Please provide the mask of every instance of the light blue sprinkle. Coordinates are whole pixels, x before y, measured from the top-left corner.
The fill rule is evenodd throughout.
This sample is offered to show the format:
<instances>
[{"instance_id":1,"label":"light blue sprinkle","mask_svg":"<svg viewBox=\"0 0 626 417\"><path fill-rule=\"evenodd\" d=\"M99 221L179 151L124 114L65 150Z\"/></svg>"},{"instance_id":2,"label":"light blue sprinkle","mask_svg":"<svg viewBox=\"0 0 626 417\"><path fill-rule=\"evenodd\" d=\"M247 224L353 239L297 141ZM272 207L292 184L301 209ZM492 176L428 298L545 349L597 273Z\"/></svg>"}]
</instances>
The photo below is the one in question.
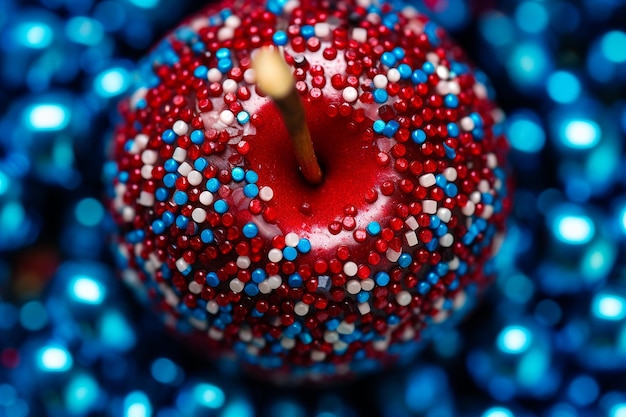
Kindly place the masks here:
<instances>
[{"instance_id":1,"label":"light blue sprinkle","mask_svg":"<svg viewBox=\"0 0 626 417\"><path fill-rule=\"evenodd\" d=\"M156 190L155 195L156 199L159 201L164 201L168 199L169 193L167 189L162 187L160 187Z\"/></svg>"},{"instance_id":2,"label":"light blue sprinkle","mask_svg":"<svg viewBox=\"0 0 626 417\"><path fill-rule=\"evenodd\" d=\"M311 244L309 240L305 238L301 238L298 243L296 249L301 253L305 254L311 251Z\"/></svg>"},{"instance_id":3,"label":"light blue sprinkle","mask_svg":"<svg viewBox=\"0 0 626 417\"><path fill-rule=\"evenodd\" d=\"M295 248L291 247L285 247L283 250L283 255L286 260L291 261L295 260L297 257L297 251Z\"/></svg>"},{"instance_id":4,"label":"light blue sprinkle","mask_svg":"<svg viewBox=\"0 0 626 417\"><path fill-rule=\"evenodd\" d=\"M175 223L175 215L172 213L168 211L169 212L165 212L162 216L163 223L168 227Z\"/></svg>"},{"instance_id":5,"label":"light blue sprinkle","mask_svg":"<svg viewBox=\"0 0 626 417\"><path fill-rule=\"evenodd\" d=\"M208 165L208 163L206 159L201 157L194 161L194 168L199 171L203 171Z\"/></svg>"},{"instance_id":6,"label":"light blue sprinkle","mask_svg":"<svg viewBox=\"0 0 626 417\"><path fill-rule=\"evenodd\" d=\"M482 127L483 125L483 121L481 117L478 113L474 112L469 115L469 116L473 121L475 126L478 127Z\"/></svg>"},{"instance_id":7,"label":"light blue sprinkle","mask_svg":"<svg viewBox=\"0 0 626 417\"><path fill-rule=\"evenodd\" d=\"M165 223L161 220L154 220L152 224L152 229L153 233L158 234L162 234L165 230Z\"/></svg>"},{"instance_id":8,"label":"light blue sprinkle","mask_svg":"<svg viewBox=\"0 0 626 417\"><path fill-rule=\"evenodd\" d=\"M377 285L381 286L385 286L390 282L390 278L389 274L383 271L379 272L375 275L375 281Z\"/></svg>"},{"instance_id":9,"label":"light blue sprinkle","mask_svg":"<svg viewBox=\"0 0 626 417\"><path fill-rule=\"evenodd\" d=\"M340 323L338 319L331 319L326 322L326 326L328 330L333 331L337 329Z\"/></svg>"},{"instance_id":10,"label":"light blue sprinkle","mask_svg":"<svg viewBox=\"0 0 626 417\"><path fill-rule=\"evenodd\" d=\"M244 225L242 229L242 234L243 232L244 236L250 239L256 237L258 233L258 227L253 223L248 223Z\"/></svg>"},{"instance_id":11,"label":"light blue sprinkle","mask_svg":"<svg viewBox=\"0 0 626 417\"><path fill-rule=\"evenodd\" d=\"M443 145L445 150L446 156L450 159L454 159L456 156L456 151L452 148L451 147L444 143Z\"/></svg>"},{"instance_id":12,"label":"light blue sprinkle","mask_svg":"<svg viewBox=\"0 0 626 417\"><path fill-rule=\"evenodd\" d=\"M399 266L403 268L406 268L411 265L412 261L412 259L411 255L406 253L402 253L399 258L398 261Z\"/></svg>"},{"instance_id":13,"label":"light blue sprinkle","mask_svg":"<svg viewBox=\"0 0 626 417\"><path fill-rule=\"evenodd\" d=\"M448 123L447 127L448 135L451 137L456 137L460 134L458 125L452 122L450 123Z\"/></svg>"},{"instance_id":14,"label":"light blue sprinkle","mask_svg":"<svg viewBox=\"0 0 626 417\"><path fill-rule=\"evenodd\" d=\"M168 159L164 164L164 168L167 172L171 173L176 172L179 166L179 164L176 160L172 159Z\"/></svg>"},{"instance_id":15,"label":"light blue sprinkle","mask_svg":"<svg viewBox=\"0 0 626 417\"><path fill-rule=\"evenodd\" d=\"M436 185L440 187L440 188L444 188L448 183L448 182L444 175L440 174L438 174L435 176L436 180Z\"/></svg>"},{"instance_id":16,"label":"light blue sprinkle","mask_svg":"<svg viewBox=\"0 0 626 417\"><path fill-rule=\"evenodd\" d=\"M247 283L244 289L245 293L249 296L253 297L259 294L259 290L258 286L254 283Z\"/></svg>"},{"instance_id":17,"label":"light blue sprinkle","mask_svg":"<svg viewBox=\"0 0 626 417\"><path fill-rule=\"evenodd\" d=\"M125 183L128 181L129 177L129 173L125 171L123 171L119 173L118 178L120 182Z\"/></svg>"},{"instance_id":18,"label":"light blue sprinkle","mask_svg":"<svg viewBox=\"0 0 626 417\"><path fill-rule=\"evenodd\" d=\"M245 171L240 167L236 167L232 169L231 174L232 179L236 182L242 182L245 177Z\"/></svg>"},{"instance_id":19,"label":"light blue sprinkle","mask_svg":"<svg viewBox=\"0 0 626 417\"><path fill-rule=\"evenodd\" d=\"M421 294L423 295L429 292L430 288L430 284L429 284L426 282L420 282L417 287L417 291Z\"/></svg>"},{"instance_id":20,"label":"light blue sprinkle","mask_svg":"<svg viewBox=\"0 0 626 417\"><path fill-rule=\"evenodd\" d=\"M231 59L229 58L225 58L223 59L219 59L217 65L217 69L223 74L225 74L233 68L233 63Z\"/></svg>"},{"instance_id":21,"label":"light blue sprinkle","mask_svg":"<svg viewBox=\"0 0 626 417\"><path fill-rule=\"evenodd\" d=\"M171 173L164 175L163 181L164 185L169 188L173 188L175 185L177 178L178 178L177 174Z\"/></svg>"},{"instance_id":22,"label":"light blue sprinkle","mask_svg":"<svg viewBox=\"0 0 626 417\"><path fill-rule=\"evenodd\" d=\"M373 221L369 223L366 229L369 235L375 236L378 235L381 231L381 227L379 223L375 221Z\"/></svg>"},{"instance_id":23,"label":"light blue sprinkle","mask_svg":"<svg viewBox=\"0 0 626 417\"><path fill-rule=\"evenodd\" d=\"M362 303L369 301L370 295L369 293L365 291L360 291L356 296L356 298L357 302Z\"/></svg>"},{"instance_id":24,"label":"light blue sprinkle","mask_svg":"<svg viewBox=\"0 0 626 417\"><path fill-rule=\"evenodd\" d=\"M395 55L391 52L384 52L381 57L381 63L387 66L387 67L391 67L396 63L397 59Z\"/></svg>"},{"instance_id":25,"label":"light blue sprinkle","mask_svg":"<svg viewBox=\"0 0 626 417\"><path fill-rule=\"evenodd\" d=\"M384 89L375 89L373 93L373 97L375 102L381 104L386 102L388 98L388 94L386 90Z\"/></svg>"},{"instance_id":26,"label":"light blue sprinkle","mask_svg":"<svg viewBox=\"0 0 626 417\"><path fill-rule=\"evenodd\" d=\"M484 132L482 128L478 127L476 127L472 130L472 134L476 140L482 140L484 136Z\"/></svg>"},{"instance_id":27,"label":"light blue sprinkle","mask_svg":"<svg viewBox=\"0 0 626 417\"><path fill-rule=\"evenodd\" d=\"M193 143L199 145L203 144L205 136L204 137L204 132L200 130L194 130L191 134L190 138Z\"/></svg>"},{"instance_id":28,"label":"light blue sprinkle","mask_svg":"<svg viewBox=\"0 0 626 417\"><path fill-rule=\"evenodd\" d=\"M170 129L168 129L163 132L162 137L163 142L169 144L173 143L176 139L177 137L176 133L172 130Z\"/></svg>"},{"instance_id":29,"label":"light blue sprinkle","mask_svg":"<svg viewBox=\"0 0 626 417\"><path fill-rule=\"evenodd\" d=\"M176 218L176 226L180 229L186 229L188 225L189 221L189 220L187 217L180 215Z\"/></svg>"},{"instance_id":30,"label":"light blue sprinkle","mask_svg":"<svg viewBox=\"0 0 626 417\"><path fill-rule=\"evenodd\" d=\"M445 104L448 108L457 108L459 104L459 100L457 96L453 94L447 94L444 100Z\"/></svg>"},{"instance_id":31,"label":"light blue sprinkle","mask_svg":"<svg viewBox=\"0 0 626 417\"><path fill-rule=\"evenodd\" d=\"M297 273L293 273L295 274L290 275L288 279L288 282L290 286L294 288L298 288L302 286L303 284L303 280L301 276ZM292 249L294 248L289 248Z\"/></svg>"},{"instance_id":32,"label":"light blue sprinkle","mask_svg":"<svg viewBox=\"0 0 626 417\"><path fill-rule=\"evenodd\" d=\"M399 123L395 120L390 120L386 125L384 129L383 130L383 134L388 137L393 137L398 130L400 126Z\"/></svg>"},{"instance_id":33,"label":"light blue sprinkle","mask_svg":"<svg viewBox=\"0 0 626 417\"><path fill-rule=\"evenodd\" d=\"M220 187L220 183L218 179L216 178L210 178L207 182L206 187L207 185L207 190L213 193L217 192L218 191Z\"/></svg>"},{"instance_id":34,"label":"light blue sprinkle","mask_svg":"<svg viewBox=\"0 0 626 417\"><path fill-rule=\"evenodd\" d=\"M435 285L438 283L440 276L433 272L429 272L426 277L427 282L431 284L431 285Z\"/></svg>"},{"instance_id":35,"label":"light blue sprinkle","mask_svg":"<svg viewBox=\"0 0 626 417\"><path fill-rule=\"evenodd\" d=\"M215 56L218 60L222 59L226 59L230 58L231 54L231 51L227 48L221 48L216 51Z\"/></svg>"},{"instance_id":36,"label":"light blue sprinkle","mask_svg":"<svg viewBox=\"0 0 626 417\"><path fill-rule=\"evenodd\" d=\"M437 228L435 232L435 234L437 237L441 237L445 235L448 231L448 228L446 224L440 224Z\"/></svg>"},{"instance_id":37,"label":"light blue sprinkle","mask_svg":"<svg viewBox=\"0 0 626 417\"><path fill-rule=\"evenodd\" d=\"M200 237L203 242L208 244L213 242L214 240L214 235L212 231L208 229L206 229L202 231Z\"/></svg>"},{"instance_id":38,"label":"light blue sprinkle","mask_svg":"<svg viewBox=\"0 0 626 417\"><path fill-rule=\"evenodd\" d=\"M395 314L390 314L387 319L387 323L390 325L396 325L400 323L400 318L399 316Z\"/></svg>"},{"instance_id":39,"label":"light blue sprinkle","mask_svg":"<svg viewBox=\"0 0 626 417\"><path fill-rule=\"evenodd\" d=\"M403 48L399 47L395 47L392 52L397 59L403 59L405 56L405 51Z\"/></svg>"},{"instance_id":40,"label":"light blue sprinkle","mask_svg":"<svg viewBox=\"0 0 626 417\"><path fill-rule=\"evenodd\" d=\"M426 140L426 134L423 130L419 129L415 129L411 134L412 141L418 144L423 144Z\"/></svg>"},{"instance_id":41,"label":"light blue sprinkle","mask_svg":"<svg viewBox=\"0 0 626 417\"><path fill-rule=\"evenodd\" d=\"M250 118L250 116L248 112L244 111L240 111L237 115L237 121L240 125L244 125L249 122Z\"/></svg>"},{"instance_id":42,"label":"light blue sprinkle","mask_svg":"<svg viewBox=\"0 0 626 417\"><path fill-rule=\"evenodd\" d=\"M431 229L435 229L441 224L441 220L438 216L434 215L431 215L430 218L430 222L429 226Z\"/></svg>"},{"instance_id":43,"label":"light blue sprinkle","mask_svg":"<svg viewBox=\"0 0 626 417\"><path fill-rule=\"evenodd\" d=\"M412 69L408 64L402 63L397 68L400 74L401 79L407 80L408 79L412 76Z\"/></svg>"},{"instance_id":44,"label":"light blue sprinkle","mask_svg":"<svg viewBox=\"0 0 626 417\"><path fill-rule=\"evenodd\" d=\"M199 65L194 71L194 75L195 77L203 79L206 78L206 77L208 73L208 69L206 66L202 65Z\"/></svg>"},{"instance_id":45,"label":"light blue sprinkle","mask_svg":"<svg viewBox=\"0 0 626 417\"><path fill-rule=\"evenodd\" d=\"M184 191L178 190L174 193L174 202L178 205L183 205L187 203L188 199L188 195Z\"/></svg>"},{"instance_id":46,"label":"light blue sprinkle","mask_svg":"<svg viewBox=\"0 0 626 417\"><path fill-rule=\"evenodd\" d=\"M255 184L258 180L258 175L255 171L251 170L248 170L246 173L245 178L246 182L250 184Z\"/></svg>"},{"instance_id":47,"label":"light blue sprinkle","mask_svg":"<svg viewBox=\"0 0 626 417\"><path fill-rule=\"evenodd\" d=\"M272 39L275 45L280 46L284 46L288 43L288 38L287 34L283 31L276 31L272 37Z\"/></svg>"},{"instance_id":48,"label":"light blue sprinkle","mask_svg":"<svg viewBox=\"0 0 626 417\"><path fill-rule=\"evenodd\" d=\"M216 287L219 285L220 281L216 273L214 272L209 272L206 277L206 283L212 287Z\"/></svg>"},{"instance_id":49,"label":"light blue sprinkle","mask_svg":"<svg viewBox=\"0 0 626 417\"><path fill-rule=\"evenodd\" d=\"M435 72L435 68L433 64L431 62L427 61L422 66L422 70L427 74L432 74Z\"/></svg>"},{"instance_id":50,"label":"light blue sprinkle","mask_svg":"<svg viewBox=\"0 0 626 417\"><path fill-rule=\"evenodd\" d=\"M305 25L301 27L300 34L306 39L308 39L314 36L315 34L315 30L313 26L309 25Z\"/></svg>"},{"instance_id":51,"label":"light blue sprinkle","mask_svg":"<svg viewBox=\"0 0 626 417\"><path fill-rule=\"evenodd\" d=\"M373 130L377 133L382 134L383 131L386 126L386 123L382 120L376 120L373 124Z\"/></svg>"},{"instance_id":52,"label":"light blue sprinkle","mask_svg":"<svg viewBox=\"0 0 626 417\"><path fill-rule=\"evenodd\" d=\"M243 189L244 195L249 198L253 198L257 196L259 192L259 187L255 184L247 184Z\"/></svg>"},{"instance_id":53,"label":"light blue sprinkle","mask_svg":"<svg viewBox=\"0 0 626 417\"><path fill-rule=\"evenodd\" d=\"M414 84L418 84L427 82L428 81L428 77L426 73L422 70L420 69L416 69L411 75L411 79Z\"/></svg>"},{"instance_id":54,"label":"light blue sprinkle","mask_svg":"<svg viewBox=\"0 0 626 417\"><path fill-rule=\"evenodd\" d=\"M265 271L260 268L256 268L252 273L252 279L256 284L260 283L264 281L267 275Z\"/></svg>"},{"instance_id":55,"label":"light blue sprinkle","mask_svg":"<svg viewBox=\"0 0 626 417\"><path fill-rule=\"evenodd\" d=\"M214 209L217 213L222 214L226 213L227 212L229 207L227 202L223 200L220 199L220 200L215 201L214 205Z\"/></svg>"}]
</instances>

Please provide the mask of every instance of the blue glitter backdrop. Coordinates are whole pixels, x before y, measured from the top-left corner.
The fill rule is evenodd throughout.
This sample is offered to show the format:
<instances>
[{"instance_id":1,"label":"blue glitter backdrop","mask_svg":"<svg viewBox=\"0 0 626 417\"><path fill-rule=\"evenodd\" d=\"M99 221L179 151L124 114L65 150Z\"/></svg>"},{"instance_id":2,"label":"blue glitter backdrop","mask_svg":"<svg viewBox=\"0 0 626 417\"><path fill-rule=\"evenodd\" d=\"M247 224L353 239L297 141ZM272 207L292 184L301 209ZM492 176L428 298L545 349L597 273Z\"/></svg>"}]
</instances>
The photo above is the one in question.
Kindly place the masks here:
<instances>
[{"instance_id":1,"label":"blue glitter backdrop","mask_svg":"<svg viewBox=\"0 0 626 417\"><path fill-rule=\"evenodd\" d=\"M110 224L101 203L103 155L115 115L115 104L129 86L135 59L196 6L190 0L0 0L0 417L93 415L179 417L206 415L226 417L281 416L289 417L398 416L451 417L626 417L626 161L624 149L626 127L626 0L425 0L414 3L448 29L492 80L508 119L507 126L517 178L517 192L508 237L497 261L499 277L475 313L458 328L439 335L430 349L413 365L331 388L277 389L240 377L225 365L208 366L179 348L115 277L105 235Z\"/></svg>"}]
</instances>

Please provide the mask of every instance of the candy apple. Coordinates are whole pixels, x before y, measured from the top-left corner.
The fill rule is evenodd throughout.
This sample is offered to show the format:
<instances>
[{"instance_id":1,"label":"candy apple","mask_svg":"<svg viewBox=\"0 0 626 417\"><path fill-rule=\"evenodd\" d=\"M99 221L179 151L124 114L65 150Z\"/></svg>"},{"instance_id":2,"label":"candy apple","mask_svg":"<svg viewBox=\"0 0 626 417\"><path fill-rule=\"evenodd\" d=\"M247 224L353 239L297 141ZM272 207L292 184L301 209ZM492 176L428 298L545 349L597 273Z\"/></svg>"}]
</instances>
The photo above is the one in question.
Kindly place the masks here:
<instances>
[{"instance_id":1,"label":"candy apple","mask_svg":"<svg viewBox=\"0 0 626 417\"><path fill-rule=\"evenodd\" d=\"M410 359L440 324L451 322L471 305L490 277L486 270L501 237L510 202L507 190L506 142L499 124L503 116L491 99L487 81L443 31L411 7L383 1L226 1L211 5L176 28L141 61L134 93L121 106L122 120L112 140L111 211L119 227L116 243L125 279L146 295L172 328L192 334L195 347L213 357L232 357L261 376L281 381L340 378Z\"/></svg>"}]
</instances>

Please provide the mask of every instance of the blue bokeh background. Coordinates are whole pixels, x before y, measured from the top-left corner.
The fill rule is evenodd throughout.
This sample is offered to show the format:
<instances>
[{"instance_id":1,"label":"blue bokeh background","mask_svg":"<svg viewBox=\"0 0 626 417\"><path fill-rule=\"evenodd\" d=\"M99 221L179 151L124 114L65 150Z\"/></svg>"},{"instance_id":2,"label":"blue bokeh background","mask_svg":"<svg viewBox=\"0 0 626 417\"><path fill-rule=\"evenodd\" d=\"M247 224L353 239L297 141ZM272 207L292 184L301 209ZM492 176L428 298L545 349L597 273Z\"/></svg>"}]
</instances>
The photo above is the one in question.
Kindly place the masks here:
<instances>
[{"instance_id":1,"label":"blue bokeh background","mask_svg":"<svg viewBox=\"0 0 626 417\"><path fill-rule=\"evenodd\" d=\"M433 344L414 364L401 370L369 376L349 384L325 388L278 389L237 375L226 365L208 365L180 347L137 302L115 276L105 234L111 226L101 203L103 156L115 117L116 102L128 89L136 59L180 19L200 6L189 0L0 0L0 417L103 415L133 417L181 417L203 415L226 417L281 416L289 417L398 416L451 417L626 417L626 160L624 148L626 131L626 0L424 0L412 2L449 30L492 81L508 119L507 128L512 148L511 160L516 172L517 191L509 233L497 261L498 278L475 313L457 328L440 333Z\"/></svg>"}]
</instances>

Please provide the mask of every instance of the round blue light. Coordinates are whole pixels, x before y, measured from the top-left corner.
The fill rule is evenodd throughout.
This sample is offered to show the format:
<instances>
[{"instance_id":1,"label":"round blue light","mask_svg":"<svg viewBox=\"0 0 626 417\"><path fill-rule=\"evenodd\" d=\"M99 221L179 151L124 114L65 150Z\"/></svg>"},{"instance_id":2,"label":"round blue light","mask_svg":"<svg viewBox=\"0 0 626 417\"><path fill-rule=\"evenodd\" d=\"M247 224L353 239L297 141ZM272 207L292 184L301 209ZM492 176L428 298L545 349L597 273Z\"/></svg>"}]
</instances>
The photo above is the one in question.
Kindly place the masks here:
<instances>
[{"instance_id":1,"label":"round blue light","mask_svg":"<svg viewBox=\"0 0 626 417\"><path fill-rule=\"evenodd\" d=\"M548 13L543 5L533 1L526 1L519 4L515 11L515 21L518 27L524 31L530 33L538 33L543 31L547 26L549 19Z\"/></svg>"},{"instance_id":2,"label":"round blue light","mask_svg":"<svg viewBox=\"0 0 626 417\"><path fill-rule=\"evenodd\" d=\"M124 400L124 417L148 417L152 415L152 407L149 399L145 393L141 391L133 391L126 396Z\"/></svg>"},{"instance_id":3,"label":"round blue light","mask_svg":"<svg viewBox=\"0 0 626 417\"><path fill-rule=\"evenodd\" d=\"M83 374L79 374L70 381L65 388L65 403L69 412L74 415L84 415L95 406L100 395L100 388L95 380L89 375Z\"/></svg>"},{"instance_id":4,"label":"round blue light","mask_svg":"<svg viewBox=\"0 0 626 417\"><path fill-rule=\"evenodd\" d=\"M532 334L526 327L513 325L515 326L509 326L503 329L499 334L497 340L497 346L503 353L516 354L522 353L528 349L532 342Z\"/></svg>"},{"instance_id":5,"label":"round blue light","mask_svg":"<svg viewBox=\"0 0 626 417\"><path fill-rule=\"evenodd\" d=\"M492 407L484 412L481 417L514 417L513 413L508 409L503 407Z\"/></svg>"},{"instance_id":6,"label":"round blue light","mask_svg":"<svg viewBox=\"0 0 626 417\"><path fill-rule=\"evenodd\" d=\"M626 403L620 403L613 406L610 411L609 417L626 417Z\"/></svg>"},{"instance_id":7,"label":"round blue light","mask_svg":"<svg viewBox=\"0 0 626 417\"><path fill-rule=\"evenodd\" d=\"M98 225L104 217L104 210L101 203L97 200L93 198L85 198L78 203L75 208L75 216L78 222L84 226L91 227Z\"/></svg>"},{"instance_id":8,"label":"round blue light","mask_svg":"<svg viewBox=\"0 0 626 417\"><path fill-rule=\"evenodd\" d=\"M36 49L43 49L49 46L54 39L54 33L50 26L41 22L26 22L28 23L23 23L16 27L15 32L16 37L24 46Z\"/></svg>"},{"instance_id":9,"label":"round blue light","mask_svg":"<svg viewBox=\"0 0 626 417\"><path fill-rule=\"evenodd\" d=\"M131 78L129 72L125 69L121 67L115 67L106 70L97 75L94 81L94 89L99 96L107 98L116 96L123 93L129 86L131 82Z\"/></svg>"},{"instance_id":10,"label":"round blue light","mask_svg":"<svg viewBox=\"0 0 626 417\"><path fill-rule=\"evenodd\" d=\"M25 115L25 124L31 129L37 131L55 131L64 129L68 125L70 118L70 111L63 105L52 103L46 103L42 104L34 105L26 109Z\"/></svg>"},{"instance_id":11,"label":"round blue light","mask_svg":"<svg viewBox=\"0 0 626 417\"><path fill-rule=\"evenodd\" d=\"M509 44L513 41L514 33L514 28L509 18L504 14L496 12L488 12L483 14L479 23L479 27L482 35L489 43L495 46L503 46Z\"/></svg>"},{"instance_id":12,"label":"round blue light","mask_svg":"<svg viewBox=\"0 0 626 417\"><path fill-rule=\"evenodd\" d=\"M131 4L141 8L148 9L153 8L159 5L160 0L129 0Z\"/></svg>"},{"instance_id":13,"label":"round blue light","mask_svg":"<svg viewBox=\"0 0 626 417\"><path fill-rule=\"evenodd\" d=\"M559 209L560 212L553 217L551 227L552 232L559 241L569 244L576 245L586 244L592 240L595 234L595 225L592 219L585 215L575 211L577 210Z\"/></svg>"},{"instance_id":14,"label":"round blue light","mask_svg":"<svg viewBox=\"0 0 626 417\"><path fill-rule=\"evenodd\" d=\"M38 365L43 371L54 372L64 372L70 369L73 364L73 359L69 352L64 348L52 346L44 347L39 351L38 360Z\"/></svg>"},{"instance_id":15,"label":"round blue light","mask_svg":"<svg viewBox=\"0 0 626 417\"><path fill-rule=\"evenodd\" d=\"M577 77L569 72L565 71L556 71L550 75L547 81L547 85L546 85L548 94L554 101L564 104L574 102L579 97L581 90L581 86Z\"/></svg>"},{"instance_id":16,"label":"round blue light","mask_svg":"<svg viewBox=\"0 0 626 417\"><path fill-rule=\"evenodd\" d=\"M180 374L180 369L175 363L170 360L166 358L161 357L156 359L151 366L151 373L154 379L159 382L165 384L172 384L176 382L179 378Z\"/></svg>"},{"instance_id":17,"label":"round blue light","mask_svg":"<svg viewBox=\"0 0 626 417\"><path fill-rule=\"evenodd\" d=\"M213 409L217 409L223 406L225 402L225 395L222 389L212 384L206 383L201 383L196 385L193 391L193 395L196 402L202 406Z\"/></svg>"},{"instance_id":18,"label":"round blue light","mask_svg":"<svg viewBox=\"0 0 626 417\"><path fill-rule=\"evenodd\" d=\"M36 331L42 329L48 322L48 315L43 305L38 301L30 301L22 306L20 310L20 322L25 329L32 331Z\"/></svg>"},{"instance_id":19,"label":"round blue light","mask_svg":"<svg viewBox=\"0 0 626 417\"><path fill-rule=\"evenodd\" d=\"M94 46L100 44L104 37L104 28L100 22L91 18L82 16L77 16L69 19L66 24L65 31L68 38L74 42L77 43L89 46Z\"/></svg>"},{"instance_id":20,"label":"round blue light","mask_svg":"<svg viewBox=\"0 0 626 417\"><path fill-rule=\"evenodd\" d=\"M519 87L536 86L543 82L551 64L550 57L542 45L534 42L527 41L516 45L509 56L506 64L507 70L511 78Z\"/></svg>"},{"instance_id":21,"label":"round blue light","mask_svg":"<svg viewBox=\"0 0 626 417\"><path fill-rule=\"evenodd\" d=\"M595 401L599 393L599 387L596 381L588 375L581 375L572 380L568 388L568 397L573 404L580 407L585 407Z\"/></svg>"},{"instance_id":22,"label":"round blue light","mask_svg":"<svg viewBox=\"0 0 626 417\"><path fill-rule=\"evenodd\" d=\"M102 285L91 277L83 276L77 276L72 282L69 289L71 297L77 301L87 304L92 304L94 305L102 303L104 299L106 290Z\"/></svg>"},{"instance_id":23,"label":"round blue light","mask_svg":"<svg viewBox=\"0 0 626 417\"><path fill-rule=\"evenodd\" d=\"M542 150L545 144L545 132L541 125L541 121L535 113L528 111L520 111L511 115L507 123L507 133L510 143L513 148L526 153L535 153Z\"/></svg>"},{"instance_id":24,"label":"round blue light","mask_svg":"<svg viewBox=\"0 0 626 417\"><path fill-rule=\"evenodd\" d=\"M600 42L600 45L602 53L609 61L616 63L622 63L626 62L626 48L623 46L626 45L626 33L615 30L607 33L603 36Z\"/></svg>"},{"instance_id":25,"label":"round blue light","mask_svg":"<svg viewBox=\"0 0 626 417\"><path fill-rule=\"evenodd\" d=\"M561 128L560 137L563 144L568 147L576 149L588 149L594 147L599 143L602 134L599 125L592 120L584 119L572 119L564 122Z\"/></svg>"},{"instance_id":26,"label":"round blue light","mask_svg":"<svg viewBox=\"0 0 626 417\"><path fill-rule=\"evenodd\" d=\"M617 295L604 293L600 293L593 298L591 310L595 317L605 320L614 321L618 321L626 318L626 299Z\"/></svg>"}]
</instances>

